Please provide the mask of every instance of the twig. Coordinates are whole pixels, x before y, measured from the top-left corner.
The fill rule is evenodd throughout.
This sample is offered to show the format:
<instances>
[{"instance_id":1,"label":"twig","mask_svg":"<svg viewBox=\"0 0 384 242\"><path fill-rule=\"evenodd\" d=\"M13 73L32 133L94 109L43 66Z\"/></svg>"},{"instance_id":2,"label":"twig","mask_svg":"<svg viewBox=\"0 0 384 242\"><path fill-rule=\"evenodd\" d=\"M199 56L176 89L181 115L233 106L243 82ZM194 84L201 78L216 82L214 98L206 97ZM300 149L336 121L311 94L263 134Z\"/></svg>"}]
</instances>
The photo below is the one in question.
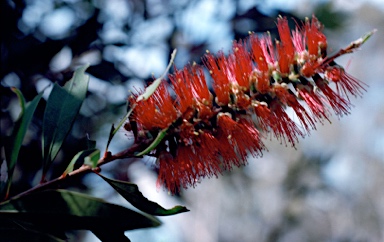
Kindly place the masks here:
<instances>
[{"instance_id":1,"label":"twig","mask_svg":"<svg viewBox=\"0 0 384 242\"><path fill-rule=\"evenodd\" d=\"M150 139L146 139L138 143L133 144L131 147L118 153L113 155L108 152L105 156L99 159L97 163L97 167L93 168L88 165L83 165L77 169L69 173L65 176L61 176L47 182L38 185L32 188L14 196L10 199L18 198L32 193L49 189L55 189L61 184L78 175L85 174L91 172L100 172L100 166L101 166L115 160L127 158L131 158L136 157L135 153L139 152L147 147L154 140Z\"/></svg>"}]
</instances>

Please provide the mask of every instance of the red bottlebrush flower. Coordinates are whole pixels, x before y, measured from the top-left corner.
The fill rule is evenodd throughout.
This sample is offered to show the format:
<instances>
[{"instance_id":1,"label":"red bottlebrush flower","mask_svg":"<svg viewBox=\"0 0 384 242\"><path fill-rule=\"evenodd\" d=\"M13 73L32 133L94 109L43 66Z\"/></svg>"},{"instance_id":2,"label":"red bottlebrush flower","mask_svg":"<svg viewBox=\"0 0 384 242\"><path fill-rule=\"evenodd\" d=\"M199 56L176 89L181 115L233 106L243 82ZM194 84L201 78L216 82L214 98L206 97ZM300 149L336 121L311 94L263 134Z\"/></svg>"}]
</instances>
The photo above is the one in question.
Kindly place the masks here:
<instances>
[{"instance_id":1,"label":"red bottlebrush flower","mask_svg":"<svg viewBox=\"0 0 384 242\"><path fill-rule=\"evenodd\" d=\"M142 127L147 130L158 129L163 129L170 126L177 118L177 112L174 106L166 86L163 82L148 100L138 102L136 107L134 111L134 117L138 124L141 124Z\"/></svg>"},{"instance_id":2,"label":"red bottlebrush flower","mask_svg":"<svg viewBox=\"0 0 384 242\"><path fill-rule=\"evenodd\" d=\"M362 90L366 91L366 89L362 86L367 84L362 82L347 74L343 68L339 66L331 66L326 69L326 70L324 74L326 80L334 82L336 85L337 91L339 95L341 95L346 96L349 101L348 94L352 94L354 96L361 96L362 94Z\"/></svg>"},{"instance_id":3,"label":"red bottlebrush flower","mask_svg":"<svg viewBox=\"0 0 384 242\"><path fill-rule=\"evenodd\" d=\"M146 132L150 131L152 136L161 129L168 128L163 139L158 142L154 154L158 157L159 171L158 184L163 184L170 192L175 193L182 187L194 186L201 178L216 176L224 169L229 170L234 166L241 166L247 164L247 155L261 155L264 148L258 129L266 133L270 133L286 145L290 143L294 148L299 136L303 136L314 128L317 121L329 120L329 107L338 115L349 114L350 105L348 95L360 96L365 85L349 75L333 61L338 57L351 52L365 42L373 32L354 42L331 57L327 56L327 40L322 31L322 24L313 16L312 21L307 20L302 27L298 27L291 32L286 18L278 18L277 23L280 39L274 47L270 35L265 35L259 38L254 34L250 34L248 47L244 41L233 42L232 51L227 58L221 50L216 56L208 52L202 59L205 66L209 71L213 80L213 87L216 97L215 101L208 88L204 75L203 67L195 64L186 66L181 70L176 69L169 77L176 95L175 100L171 98L163 83L148 100L137 102L134 112L136 124ZM285 111L286 106L292 108L301 124L296 124ZM337 91L333 91L329 86L329 82L335 82ZM253 114L256 114L256 122L251 121ZM308 110L304 108L303 104L308 105Z\"/></svg>"},{"instance_id":4,"label":"red bottlebrush flower","mask_svg":"<svg viewBox=\"0 0 384 242\"><path fill-rule=\"evenodd\" d=\"M211 53L208 53L204 56L203 61L205 65L209 71L214 81L213 86L215 94L216 92L216 97L218 105L223 106L227 106L230 102L230 93L232 84L228 76L229 72L228 70L229 66L226 58L223 52L220 51L216 59Z\"/></svg>"},{"instance_id":5,"label":"red bottlebrush flower","mask_svg":"<svg viewBox=\"0 0 384 242\"><path fill-rule=\"evenodd\" d=\"M323 27L322 25L315 16L312 16L312 21L307 20L305 24L305 34L307 42L308 51L310 55L317 56L321 56L321 53L326 50L327 46L327 41L325 36L321 31Z\"/></svg>"}]
</instances>

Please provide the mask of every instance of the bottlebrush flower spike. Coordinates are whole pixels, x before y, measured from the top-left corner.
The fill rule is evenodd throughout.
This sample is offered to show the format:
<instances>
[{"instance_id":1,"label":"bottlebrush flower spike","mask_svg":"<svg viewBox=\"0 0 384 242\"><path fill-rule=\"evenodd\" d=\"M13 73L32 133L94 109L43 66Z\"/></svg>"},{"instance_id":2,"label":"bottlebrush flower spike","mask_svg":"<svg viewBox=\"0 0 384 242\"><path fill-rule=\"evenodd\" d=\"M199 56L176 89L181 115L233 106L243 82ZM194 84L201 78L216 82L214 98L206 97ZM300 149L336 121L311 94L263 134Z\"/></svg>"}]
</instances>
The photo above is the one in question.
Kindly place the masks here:
<instances>
[{"instance_id":1,"label":"bottlebrush flower spike","mask_svg":"<svg viewBox=\"0 0 384 242\"><path fill-rule=\"evenodd\" d=\"M269 33L259 37L252 32L247 40L234 41L232 50L227 56L220 50L216 56L209 52L202 58L203 66L195 64L187 66L180 70L174 68L174 73L168 76L176 97L171 97L166 84L162 83L148 99L133 97L129 99L134 108L133 117L141 138L156 139L147 151L156 157L159 168L158 185L163 185L172 193L178 192L180 188L194 186L204 177L218 176L222 171L246 164L248 155L261 156L265 147L261 138L273 135L282 142L294 146L299 136L303 137L316 127L317 122L330 121L330 108L339 116L349 114L351 105L348 95L361 96L365 88L365 84L346 73L344 69L334 62L337 57L352 52L367 40L374 32L369 33L332 56L327 56L327 38L322 32L323 26L314 15L311 20L307 19L302 26L297 26L295 30L290 31L287 18L278 17L277 24L280 39L273 42ZM212 79L213 94L208 88L204 74L204 65ZM292 120L285 110L286 106L292 108L299 123ZM335 82L336 92L329 86ZM136 137L136 142L143 140Z\"/></svg>"}]
</instances>

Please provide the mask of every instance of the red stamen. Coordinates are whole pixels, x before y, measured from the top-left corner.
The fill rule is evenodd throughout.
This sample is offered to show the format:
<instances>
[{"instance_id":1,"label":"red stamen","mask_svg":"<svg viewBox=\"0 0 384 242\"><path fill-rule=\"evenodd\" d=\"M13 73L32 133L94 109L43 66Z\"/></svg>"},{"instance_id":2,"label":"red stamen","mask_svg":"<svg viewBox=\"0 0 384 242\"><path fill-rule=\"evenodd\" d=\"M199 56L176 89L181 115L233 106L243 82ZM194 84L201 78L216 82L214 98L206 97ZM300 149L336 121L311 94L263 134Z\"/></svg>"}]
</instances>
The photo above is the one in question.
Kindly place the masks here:
<instances>
[{"instance_id":1,"label":"red stamen","mask_svg":"<svg viewBox=\"0 0 384 242\"><path fill-rule=\"evenodd\" d=\"M280 85L275 85L274 90L274 91L276 95L283 104L292 107L295 112L301 123L304 127L307 132L309 133L311 129L316 129L314 121L306 111L304 107L300 104L294 95L294 94L289 93L289 91L284 87Z\"/></svg>"},{"instance_id":2,"label":"red stamen","mask_svg":"<svg viewBox=\"0 0 384 242\"><path fill-rule=\"evenodd\" d=\"M253 33L250 37L251 52L253 60L257 63L257 68L262 72L267 72L269 69L267 61L261 46L261 42L259 38L254 34Z\"/></svg>"},{"instance_id":3,"label":"red stamen","mask_svg":"<svg viewBox=\"0 0 384 242\"><path fill-rule=\"evenodd\" d=\"M310 91L303 87L297 89L299 95L306 103L310 109L314 117L321 121L324 119L328 120L330 122L329 117L328 119L327 111L321 97L313 90L313 87Z\"/></svg>"},{"instance_id":4,"label":"red stamen","mask_svg":"<svg viewBox=\"0 0 384 242\"><path fill-rule=\"evenodd\" d=\"M325 75L325 80L335 82L338 94L341 95L345 96L349 100L348 94L352 94L354 97L359 96L363 95L362 90L366 91L366 89L362 86L366 84L358 80L346 73L344 69L338 66L330 66L332 67L328 67L324 75Z\"/></svg>"},{"instance_id":5,"label":"red stamen","mask_svg":"<svg viewBox=\"0 0 384 242\"><path fill-rule=\"evenodd\" d=\"M230 69L233 74L235 78L237 83L242 87L243 91L248 91L250 87L250 84L249 77L252 71L252 63L251 58L249 53L246 49L244 44L243 44L241 40L240 42L234 42L233 47L233 54L228 58Z\"/></svg>"},{"instance_id":6,"label":"red stamen","mask_svg":"<svg viewBox=\"0 0 384 242\"><path fill-rule=\"evenodd\" d=\"M319 56L321 51L326 49L327 47L327 41L325 35L321 32L322 26L322 25L317 19L314 15L311 22L308 19L305 24L305 34L307 39L307 43L308 51L310 55Z\"/></svg>"},{"instance_id":7,"label":"red stamen","mask_svg":"<svg viewBox=\"0 0 384 242\"><path fill-rule=\"evenodd\" d=\"M323 93L327 99L329 104L337 115L341 117L341 116L350 114L349 109L350 111L350 103L346 100L340 96L329 87L328 85L320 76L316 75L314 79L317 86Z\"/></svg>"},{"instance_id":8,"label":"red stamen","mask_svg":"<svg viewBox=\"0 0 384 242\"><path fill-rule=\"evenodd\" d=\"M214 81L213 86L214 90L216 94L217 102L219 105L224 106L228 105L230 101L230 97L231 83L228 76L229 72L228 69L228 63L224 54L221 50L216 58L210 53L206 54L203 59L204 64L210 72L211 75Z\"/></svg>"},{"instance_id":9,"label":"red stamen","mask_svg":"<svg viewBox=\"0 0 384 242\"><path fill-rule=\"evenodd\" d=\"M278 18L278 21L277 26L281 42L283 43L284 49L285 54L291 57L292 58L293 57L295 52L294 47L292 41L290 30L289 28L287 19L285 17L283 18Z\"/></svg>"},{"instance_id":10,"label":"red stamen","mask_svg":"<svg viewBox=\"0 0 384 242\"><path fill-rule=\"evenodd\" d=\"M134 117L138 123L139 123L147 130L158 129L156 128L163 129L169 127L177 118L177 112L174 106L173 107L173 102L170 96L166 86L163 82L148 100L138 102L136 107L134 111Z\"/></svg>"}]
</instances>

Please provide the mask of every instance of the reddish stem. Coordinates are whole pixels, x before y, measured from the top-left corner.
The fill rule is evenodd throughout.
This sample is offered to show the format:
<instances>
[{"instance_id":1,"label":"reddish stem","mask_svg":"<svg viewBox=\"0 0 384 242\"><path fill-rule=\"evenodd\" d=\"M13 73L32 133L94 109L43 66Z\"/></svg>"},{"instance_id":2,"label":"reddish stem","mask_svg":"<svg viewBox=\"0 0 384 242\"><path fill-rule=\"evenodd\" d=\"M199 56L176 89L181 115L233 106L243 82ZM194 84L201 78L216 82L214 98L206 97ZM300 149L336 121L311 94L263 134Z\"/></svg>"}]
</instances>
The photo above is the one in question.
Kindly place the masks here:
<instances>
[{"instance_id":1,"label":"reddish stem","mask_svg":"<svg viewBox=\"0 0 384 242\"><path fill-rule=\"evenodd\" d=\"M87 165L83 165L77 169L71 172L64 176L61 176L49 181L40 184L13 197L14 198L18 198L32 193L49 189L55 189L61 184L73 177L91 172L95 172L97 173L101 171L100 166L101 166L115 160L127 158L131 158L136 157L134 154L146 148L152 141L152 139L146 139L139 143L135 143L129 148L118 153L113 156L110 152L106 152L104 156L97 161L97 167L93 168Z\"/></svg>"}]
</instances>

